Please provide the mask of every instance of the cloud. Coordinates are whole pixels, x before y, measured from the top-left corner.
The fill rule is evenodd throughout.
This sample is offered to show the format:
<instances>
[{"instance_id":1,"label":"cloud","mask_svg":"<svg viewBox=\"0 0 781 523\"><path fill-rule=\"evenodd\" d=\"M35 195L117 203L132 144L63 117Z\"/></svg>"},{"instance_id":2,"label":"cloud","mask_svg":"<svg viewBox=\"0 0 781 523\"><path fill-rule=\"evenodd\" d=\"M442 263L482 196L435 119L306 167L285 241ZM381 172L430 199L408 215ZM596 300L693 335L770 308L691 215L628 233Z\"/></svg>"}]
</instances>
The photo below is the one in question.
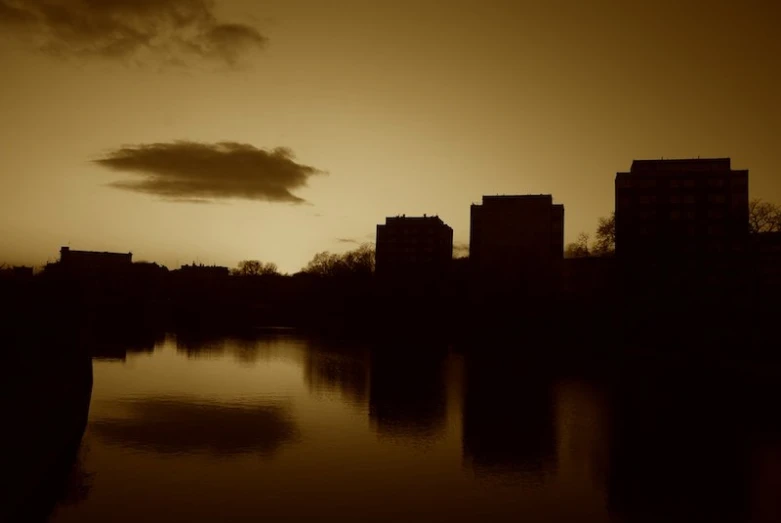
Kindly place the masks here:
<instances>
[{"instance_id":1,"label":"cloud","mask_svg":"<svg viewBox=\"0 0 781 523\"><path fill-rule=\"evenodd\" d=\"M339 243L356 244L360 244L363 243L353 238L338 238L335 240Z\"/></svg>"},{"instance_id":2,"label":"cloud","mask_svg":"<svg viewBox=\"0 0 781 523\"><path fill-rule=\"evenodd\" d=\"M234 406L200 402L191 398L179 397L125 400L119 404L126 415L120 418L100 419L90 423L90 430L95 432L101 439L130 448L165 453L200 452L222 455L231 455L255 452L262 455L271 455L284 445L298 440L299 432L287 409L280 405Z\"/></svg>"},{"instance_id":3,"label":"cloud","mask_svg":"<svg viewBox=\"0 0 781 523\"><path fill-rule=\"evenodd\" d=\"M295 162L293 153L288 148L278 148L271 150L260 149L251 145L232 142L223 142L212 144L187 141L123 146L108 153L94 162L109 169L129 173L141 178L117 181L108 185L119 189L155 195L174 201L197 202L212 201L216 199L235 198L277 202L306 203L290 191L306 186L309 178L324 171Z\"/></svg>"},{"instance_id":4,"label":"cloud","mask_svg":"<svg viewBox=\"0 0 781 523\"><path fill-rule=\"evenodd\" d=\"M144 63L157 60L167 64L186 64L193 58L207 59L234 65L247 53L264 47L268 40L255 28L247 24L223 22L216 17L213 0L0 0L0 32L26 41L38 49L59 57L97 57L109 59L131 60Z\"/></svg>"}]
</instances>

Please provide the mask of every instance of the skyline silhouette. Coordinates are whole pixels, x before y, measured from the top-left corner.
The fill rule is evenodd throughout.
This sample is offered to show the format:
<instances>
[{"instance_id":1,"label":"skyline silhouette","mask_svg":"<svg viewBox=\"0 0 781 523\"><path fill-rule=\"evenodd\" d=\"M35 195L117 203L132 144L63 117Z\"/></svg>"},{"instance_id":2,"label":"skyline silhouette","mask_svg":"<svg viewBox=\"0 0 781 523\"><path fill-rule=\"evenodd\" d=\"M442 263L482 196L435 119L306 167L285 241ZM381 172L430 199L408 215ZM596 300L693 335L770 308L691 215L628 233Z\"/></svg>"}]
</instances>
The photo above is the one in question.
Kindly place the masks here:
<instances>
[{"instance_id":1,"label":"skyline silhouette","mask_svg":"<svg viewBox=\"0 0 781 523\"><path fill-rule=\"evenodd\" d=\"M781 521L781 424L774 416L781 379L778 325L781 305L781 179L776 151L781 129L781 3L763 0L513 1L217 0L0 0L0 115L0 380L9 386L0 521L42 523L257 521L426 522L527 521L601 523L714 519L731 523Z\"/></svg>"},{"instance_id":2,"label":"skyline silhouette","mask_svg":"<svg viewBox=\"0 0 781 523\"><path fill-rule=\"evenodd\" d=\"M111 252L133 250L137 257L173 267L193 260L230 267L239 259L271 260L287 273L298 269L317 252L340 249L340 238L362 242L386 216L437 214L455 230L455 243L468 242L469 205L483 194L551 194L568 206L567 244L611 208L611 174L638 158L731 156L736 164L752 169L751 196L781 202L781 184L774 154L781 116L775 100L780 44L775 31L781 8L769 4L666 0L648 5L566 1L556 7L532 3L455 1L444 7L428 1L416 6L413 17L407 5L384 6L339 0L324 6L308 1L257 4L243 0L177 0L138 4L114 0L96 3L67 0L29 3L3 0L0 10L0 67L9 73L0 110L7 118L0 137L10 147L0 162L0 231L4 239L0 260L19 265L47 260L54 244Z\"/></svg>"}]
</instances>

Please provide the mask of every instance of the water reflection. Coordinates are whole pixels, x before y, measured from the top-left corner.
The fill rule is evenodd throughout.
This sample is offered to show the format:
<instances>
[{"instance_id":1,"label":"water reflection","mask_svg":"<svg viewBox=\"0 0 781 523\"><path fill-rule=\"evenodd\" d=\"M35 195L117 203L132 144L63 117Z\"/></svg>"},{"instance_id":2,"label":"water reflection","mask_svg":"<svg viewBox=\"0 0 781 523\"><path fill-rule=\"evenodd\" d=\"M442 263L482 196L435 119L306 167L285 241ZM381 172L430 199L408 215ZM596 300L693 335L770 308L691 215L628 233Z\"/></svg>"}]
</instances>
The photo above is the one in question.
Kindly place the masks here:
<instances>
[{"instance_id":1,"label":"water reflection","mask_svg":"<svg viewBox=\"0 0 781 523\"><path fill-rule=\"evenodd\" d=\"M403 442L415 444L429 444L444 434L446 416L446 387L444 379L443 357L424 353L412 357L408 353L398 354L381 351L372 355L371 368L370 403L370 418L380 436Z\"/></svg>"},{"instance_id":2,"label":"water reflection","mask_svg":"<svg viewBox=\"0 0 781 523\"><path fill-rule=\"evenodd\" d=\"M74 476L73 503L60 508L52 522L219 521L228 505L233 521L256 521L260 514L275 521L323 519L347 521L573 521L615 523L642 521L780 521L781 431L775 417L777 389L724 373L696 373L673 364L650 368L645 362L594 369L567 370L518 357L496 359L473 351L462 356L418 344L395 347L349 346L285 334L222 337L191 333L170 336L154 345L149 357L129 359L123 364L95 361L96 390L90 414L90 452L83 455Z\"/></svg>"},{"instance_id":3,"label":"water reflection","mask_svg":"<svg viewBox=\"0 0 781 523\"><path fill-rule=\"evenodd\" d=\"M463 453L466 462L478 476L485 475L503 476L507 480L541 481L544 474L555 471L555 447L556 439L553 404L553 380L542 373L522 372L518 362L497 364L497 362L478 357L469 359L467 363L463 418Z\"/></svg>"},{"instance_id":4,"label":"water reflection","mask_svg":"<svg viewBox=\"0 0 781 523\"><path fill-rule=\"evenodd\" d=\"M369 355L365 350L352 348L345 350L313 344L306 350L304 361L304 378L311 394L337 394L340 399L346 402L357 406L367 404L369 395L370 368Z\"/></svg>"},{"instance_id":5,"label":"water reflection","mask_svg":"<svg viewBox=\"0 0 781 523\"><path fill-rule=\"evenodd\" d=\"M776 441L779 433L769 396L751 383L730 375L708 375L689 371L665 372L662 376L643 372L633 375L631 380L622 380L613 398L613 430L611 439L610 504L613 511L629 516L655 517L670 521L689 521L693 518L736 521L746 519L750 516L751 492L757 471L752 456L761 440L771 435Z\"/></svg>"},{"instance_id":6,"label":"water reflection","mask_svg":"<svg viewBox=\"0 0 781 523\"><path fill-rule=\"evenodd\" d=\"M152 397L115 401L115 407L124 416L113 419L100 419L92 422L90 428L97 436L107 442L135 449L160 453L184 453L205 452L221 455L255 452L264 455L270 455L282 446L298 440L298 430L290 415L289 408L283 405L225 405L203 402L192 398L178 397Z\"/></svg>"},{"instance_id":7,"label":"water reflection","mask_svg":"<svg viewBox=\"0 0 781 523\"><path fill-rule=\"evenodd\" d=\"M103 329L99 331L90 333L86 338L85 343L89 345L90 352L95 359L104 360L126 361L128 354L151 354L154 350L164 339L164 333L157 330L138 328L107 332Z\"/></svg>"},{"instance_id":8,"label":"water reflection","mask_svg":"<svg viewBox=\"0 0 781 523\"><path fill-rule=\"evenodd\" d=\"M218 359L226 355L230 355L237 361L250 364L260 361L280 358L291 359L299 359L301 350L307 347L308 343L302 338L283 333L272 333L256 334L250 333L236 334L229 336L215 332L183 331L172 336L177 352L181 353L192 359Z\"/></svg>"}]
</instances>

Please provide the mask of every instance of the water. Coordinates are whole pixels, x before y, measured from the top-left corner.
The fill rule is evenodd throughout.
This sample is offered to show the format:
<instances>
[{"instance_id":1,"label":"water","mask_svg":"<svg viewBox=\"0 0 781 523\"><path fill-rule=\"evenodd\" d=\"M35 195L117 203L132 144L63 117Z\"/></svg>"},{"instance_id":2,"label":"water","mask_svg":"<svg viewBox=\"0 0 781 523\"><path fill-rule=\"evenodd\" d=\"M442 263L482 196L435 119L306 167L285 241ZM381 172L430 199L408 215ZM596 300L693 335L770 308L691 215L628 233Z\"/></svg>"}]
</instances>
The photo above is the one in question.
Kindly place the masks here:
<instances>
[{"instance_id":1,"label":"water","mask_svg":"<svg viewBox=\"0 0 781 523\"><path fill-rule=\"evenodd\" d=\"M642 364L608 371L571 372L517 358L510 361L469 357L449 351L412 348L374 352L364 348L332 345L296 336L275 336L254 340L224 339L189 341L170 336L152 349L94 361L94 384L89 421L68 494L49 520L54 523L268 521L412 522L461 521L781 521L777 498L781 485L781 446L772 393L763 387L748 388L743 379L727 380L720 374L693 377L690 371L655 371Z\"/></svg>"}]
</instances>

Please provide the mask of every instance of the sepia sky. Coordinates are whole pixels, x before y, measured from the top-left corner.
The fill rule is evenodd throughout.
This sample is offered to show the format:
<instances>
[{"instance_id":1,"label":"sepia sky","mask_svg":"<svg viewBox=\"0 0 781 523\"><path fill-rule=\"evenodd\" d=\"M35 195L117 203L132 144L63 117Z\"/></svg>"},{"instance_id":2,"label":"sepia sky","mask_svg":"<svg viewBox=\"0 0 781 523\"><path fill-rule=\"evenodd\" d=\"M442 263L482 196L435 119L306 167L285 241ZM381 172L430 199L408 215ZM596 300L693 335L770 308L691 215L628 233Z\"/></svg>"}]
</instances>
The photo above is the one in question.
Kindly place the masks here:
<instances>
[{"instance_id":1,"label":"sepia sky","mask_svg":"<svg viewBox=\"0 0 781 523\"><path fill-rule=\"evenodd\" d=\"M242 258L276 262L283 271L296 271L319 250L342 251L374 238L375 225L391 214L437 214L453 227L455 242L469 242L469 206L486 194L551 193L566 209L566 240L594 229L597 218L613 210L613 178L636 158L732 157L734 168L750 169L751 194L781 204L781 172L777 155L781 142L781 6L771 1L472 1L30 0L0 0L0 141L0 262L38 264L55 260L62 244L77 249L134 252L134 259L157 261L173 268L192 261L233 266Z\"/></svg>"}]
</instances>

